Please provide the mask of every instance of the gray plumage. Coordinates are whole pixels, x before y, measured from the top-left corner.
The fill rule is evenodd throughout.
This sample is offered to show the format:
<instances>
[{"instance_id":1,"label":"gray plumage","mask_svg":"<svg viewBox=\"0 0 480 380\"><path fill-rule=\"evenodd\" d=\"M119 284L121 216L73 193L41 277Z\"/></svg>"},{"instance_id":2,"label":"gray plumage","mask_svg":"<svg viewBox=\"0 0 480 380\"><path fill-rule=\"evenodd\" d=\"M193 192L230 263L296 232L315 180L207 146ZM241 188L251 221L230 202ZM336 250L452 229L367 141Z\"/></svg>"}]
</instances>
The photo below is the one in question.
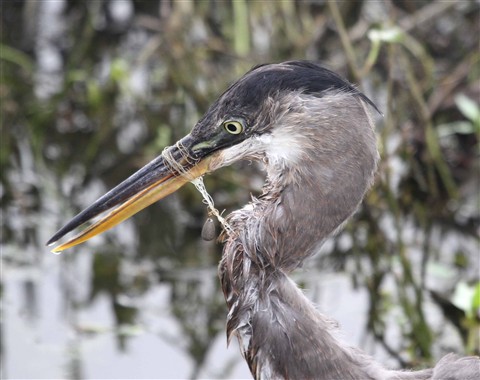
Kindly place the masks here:
<instances>
[{"instance_id":1,"label":"gray plumage","mask_svg":"<svg viewBox=\"0 0 480 380\"><path fill-rule=\"evenodd\" d=\"M228 216L229 231L221 236L225 246L219 269L219 275L229 311L227 318L227 334L229 342L234 335L255 379L376 380L467 380L480 379L480 359L475 357L459 358L453 355L446 355L434 368L412 372L387 370L364 353L341 342L337 337L336 323L320 313L289 278L289 274L317 251L326 239L336 233L356 210L373 181L379 156L377 151L374 126L368 110L376 106L352 85L331 71L310 62L293 61L255 67L227 89L213 104L188 135L80 213L58 231L47 243L52 244L72 230L102 212L118 205L117 209L66 243L56 248L57 252L77 244L102 231L102 223L108 223L110 227L142 208L175 190L187 181L187 174L194 177L241 160L257 160L264 164L267 178L262 193L243 208ZM201 234L208 239L214 235L213 224L209 222Z\"/></svg>"},{"instance_id":2,"label":"gray plumage","mask_svg":"<svg viewBox=\"0 0 480 380\"><path fill-rule=\"evenodd\" d=\"M252 130L262 132L222 151L212 169L243 159L264 162L267 178L262 194L245 207L229 215L228 222L237 233L235 237L223 235L225 246L219 269L219 274L229 311L227 319L227 332L228 340L236 336L253 376L258 379L438 379L463 373L461 377L451 379L478 379L479 358L470 358L462 362L443 359L434 370L430 369L415 372L387 370L366 354L339 341L336 337L336 324L320 313L288 277L289 273L317 251L326 238L334 234L356 210L373 180L378 158L374 128L365 99L349 89L329 89L320 94L307 94L300 88L295 90L272 92L260 103ZM251 80L247 75L220 98L206 118L222 119L231 112L228 102L235 98L244 82ZM464 365L464 373L449 370ZM273 70L276 66L266 66L259 70Z\"/></svg>"}]
</instances>

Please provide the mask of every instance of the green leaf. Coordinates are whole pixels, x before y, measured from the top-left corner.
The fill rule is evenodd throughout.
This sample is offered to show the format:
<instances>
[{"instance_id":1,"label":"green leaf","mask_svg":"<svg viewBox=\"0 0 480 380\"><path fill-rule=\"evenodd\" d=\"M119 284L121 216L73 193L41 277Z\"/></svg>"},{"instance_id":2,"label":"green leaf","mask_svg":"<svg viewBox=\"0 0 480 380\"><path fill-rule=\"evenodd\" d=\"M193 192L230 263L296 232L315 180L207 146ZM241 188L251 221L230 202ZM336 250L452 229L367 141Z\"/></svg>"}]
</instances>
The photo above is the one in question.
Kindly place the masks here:
<instances>
[{"instance_id":1,"label":"green leaf","mask_svg":"<svg viewBox=\"0 0 480 380\"><path fill-rule=\"evenodd\" d=\"M96 107L100 105L102 100L102 94L101 90L99 86L95 80L89 80L87 83L87 98L90 105Z\"/></svg>"},{"instance_id":2,"label":"green leaf","mask_svg":"<svg viewBox=\"0 0 480 380\"><path fill-rule=\"evenodd\" d=\"M403 31L399 28L395 27L392 27L387 29L374 29L369 31L367 35L369 39L373 42L377 42L379 41L384 42L395 43L402 42L404 37Z\"/></svg>"},{"instance_id":3,"label":"green leaf","mask_svg":"<svg viewBox=\"0 0 480 380\"><path fill-rule=\"evenodd\" d=\"M0 44L0 60L2 60L13 63L21 67L29 73L33 73L34 67L34 63L32 59L26 54L20 50L10 47L6 45Z\"/></svg>"},{"instance_id":4,"label":"green leaf","mask_svg":"<svg viewBox=\"0 0 480 380\"><path fill-rule=\"evenodd\" d=\"M460 94L455 97L455 102L461 113L475 124L478 125L480 124L480 108L473 100L462 94Z\"/></svg>"},{"instance_id":5,"label":"green leaf","mask_svg":"<svg viewBox=\"0 0 480 380\"><path fill-rule=\"evenodd\" d=\"M111 64L110 70L110 75L113 81L119 83L126 79L128 72L129 68L127 63L124 59L118 58L114 60L113 60Z\"/></svg>"},{"instance_id":6,"label":"green leaf","mask_svg":"<svg viewBox=\"0 0 480 380\"><path fill-rule=\"evenodd\" d=\"M475 293L475 289L464 282L459 282L456 287L453 295L451 300L454 305L458 308L462 310L469 316L471 315L472 307L472 301Z\"/></svg>"},{"instance_id":7,"label":"green leaf","mask_svg":"<svg viewBox=\"0 0 480 380\"><path fill-rule=\"evenodd\" d=\"M472 301L472 309L476 310L480 309L480 280L475 287L474 290Z\"/></svg>"},{"instance_id":8,"label":"green leaf","mask_svg":"<svg viewBox=\"0 0 480 380\"><path fill-rule=\"evenodd\" d=\"M436 130L439 138L450 136L454 134L470 134L475 133L475 127L472 122L466 121L457 121L446 124L436 125Z\"/></svg>"}]
</instances>

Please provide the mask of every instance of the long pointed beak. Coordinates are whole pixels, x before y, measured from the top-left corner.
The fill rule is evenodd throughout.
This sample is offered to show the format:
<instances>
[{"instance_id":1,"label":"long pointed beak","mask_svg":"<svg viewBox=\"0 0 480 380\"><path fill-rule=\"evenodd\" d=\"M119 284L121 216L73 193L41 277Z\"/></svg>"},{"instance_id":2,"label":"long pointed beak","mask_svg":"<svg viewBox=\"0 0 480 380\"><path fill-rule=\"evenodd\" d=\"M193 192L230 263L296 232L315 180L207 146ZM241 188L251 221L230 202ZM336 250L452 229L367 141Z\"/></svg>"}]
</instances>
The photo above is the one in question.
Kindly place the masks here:
<instances>
[{"instance_id":1,"label":"long pointed beak","mask_svg":"<svg viewBox=\"0 0 480 380\"><path fill-rule=\"evenodd\" d=\"M174 192L189 181L202 175L207 172L212 156L197 157L192 148L194 142L192 136L188 135L168 149L168 161L163 154L156 158L118 185L76 216L63 227L48 241L46 245L52 245L68 233L88 221L102 213L115 207L112 211L84 230L66 242L54 248L52 252L58 253L68 248L75 246L113 227L148 206Z\"/></svg>"}]
</instances>

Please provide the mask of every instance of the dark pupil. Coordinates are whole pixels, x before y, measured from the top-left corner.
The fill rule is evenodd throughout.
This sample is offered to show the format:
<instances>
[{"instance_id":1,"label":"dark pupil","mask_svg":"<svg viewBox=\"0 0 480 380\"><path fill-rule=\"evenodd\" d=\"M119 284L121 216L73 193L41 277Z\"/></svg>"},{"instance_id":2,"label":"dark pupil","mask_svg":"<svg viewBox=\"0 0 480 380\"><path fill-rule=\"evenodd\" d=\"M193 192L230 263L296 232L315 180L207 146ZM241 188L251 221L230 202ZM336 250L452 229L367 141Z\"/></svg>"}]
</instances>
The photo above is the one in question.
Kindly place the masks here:
<instances>
[{"instance_id":1,"label":"dark pupil","mask_svg":"<svg viewBox=\"0 0 480 380\"><path fill-rule=\"evenodd\" d=\"M237 127L236 125L232 123L228 123L227 125L227 129L231 132L237 132Z\"/></svg>"}]
</instances>

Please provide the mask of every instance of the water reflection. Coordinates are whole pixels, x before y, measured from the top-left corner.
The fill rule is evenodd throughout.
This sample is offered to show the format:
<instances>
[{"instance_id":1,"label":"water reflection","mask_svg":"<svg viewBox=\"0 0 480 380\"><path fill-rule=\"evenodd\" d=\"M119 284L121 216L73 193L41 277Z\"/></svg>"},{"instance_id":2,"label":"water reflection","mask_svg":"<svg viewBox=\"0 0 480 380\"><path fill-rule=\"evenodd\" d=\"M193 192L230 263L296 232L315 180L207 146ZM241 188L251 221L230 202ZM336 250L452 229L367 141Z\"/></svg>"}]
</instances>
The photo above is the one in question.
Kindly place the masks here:
<instances>
[{"instance_id":1,"label":"water reflection","mask_svg":"<svg viewBox=\"0 0 480 380\"><path fill-rule=\"evenodd\" d=\"M250 378L235 342L226 350L225 323L226 310L215 272L222 247L200 240L200 230L206 216L200 197L191 185L101 237L59 257L49 254L43 243L70 217L189 131L210 102L235 78L254 63L304 57L330 62L334 68L345 69L346 59L327 16L327 5L304 2L256 2L243 10L222 2L42 2L28 1L5 4L5 45L2 49L2 148L0 154L2 225L2 305L1 364L4 378ZM448 155L448 163L431 150L432 136L425 137L426 122L413 112L411 90L403 87L409 76L418 75L422 95L446 88L438 83L431 87L422 79L424 66L408 54L409 64L421 67L419 75L394 64L405 58L399 45L389 45L377 63L378 69L362 80L385 111L387 117L378 123L383 156L377 183L356 218L337 239L330 241L296 278L324 313L340 321L347 342L362 347L388 366L423 365L449 351L478 351L478 310L469 310L454 290L474 287L479 271L478 212L474 154L478 141L474 132L458 132L452 121L467 122L450 99L435 111L430 98L431 120L443 124L445 133L437 142ZM219 209L233 210L248 201L250 191L259 191L263 177L255 167L246 163L205 179ZM383 12L373 2L364 2L360 15L345 3L342 15L359 23L350 31L360 50L368 51L369 41L357 38L377 21L366 22L379 13L379 24L396 12ZM462 32L459 56L471 68L475 33ZM467 3L449 13L462 31L472 23ZM443 48L416 29L414 34L431 52ZM235 33L245 15L250 18L250 33ZM443 70L458 73L449 60L441 62ZM448 174L452 176L457 197L450 196ZM465 75L460 90L468 94L471 86ZM457 36L446 33L443 38L454 42Z\"/></svg>"}]
</instances>

